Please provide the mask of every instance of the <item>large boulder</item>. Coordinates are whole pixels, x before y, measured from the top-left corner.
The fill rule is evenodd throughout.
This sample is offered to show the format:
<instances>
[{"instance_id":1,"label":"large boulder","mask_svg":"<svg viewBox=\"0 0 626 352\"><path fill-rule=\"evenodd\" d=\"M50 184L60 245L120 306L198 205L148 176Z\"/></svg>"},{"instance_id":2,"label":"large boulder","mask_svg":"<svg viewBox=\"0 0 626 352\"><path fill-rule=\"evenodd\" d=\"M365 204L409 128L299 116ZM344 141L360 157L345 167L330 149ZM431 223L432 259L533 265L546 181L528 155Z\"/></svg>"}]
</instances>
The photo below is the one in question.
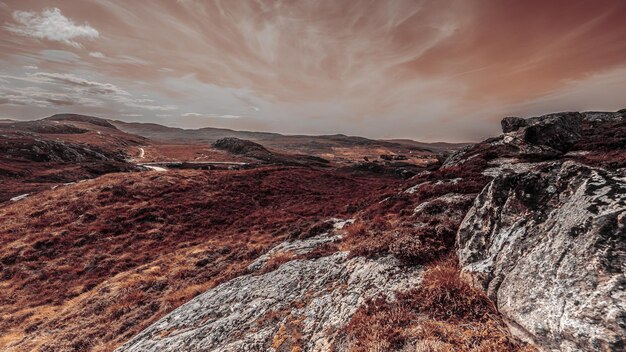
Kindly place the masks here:
<instances>
[{"instance_id":1,"label":"large boulder","mask_svg":"<svg viewBox=\"0 0 626 352\"><path fill-rule=\"evenodd\" d=\"M495 154L508 157L520 157L539 160L553 159L561 156L568 151L581 139L582 122L584 118L582 114L577 112L563 112L525 119L517 117L505 117L501 122L503 134L497 137L488 139L480 143L467 146L451 154L442 164L442 168L460 166L477 157L485 158L489 154Z\"/></svg>"},{"instance_id":2,"label":"large boulder","mask_svg":"<svg viewBox=\"0 0 626 352\"><path fill-rule=\"evenodd\" d=\"M494 301L513 333L546 351L611 351L624 350L626 337L626 179L622 175L568 161L545 163L521 174L510 173L498 176L480 193L458 230L457 247L463 276L475 286L484 290Z\"/></svg>"},{"instance_id":3,"label":"large boulder","mask_svg":"<svg viewBox=\"0 0 626 352\"><path fill-rule=\"evenodd\" d=\"M583 115L577 112L563 112L525 119L510 117L504 118L501 123L504 133L510 133L515 137L519 138L532 145L547 146L561 152L567 152L580 138L581 126L583 119Z\"/></svg>"}]
</instances>

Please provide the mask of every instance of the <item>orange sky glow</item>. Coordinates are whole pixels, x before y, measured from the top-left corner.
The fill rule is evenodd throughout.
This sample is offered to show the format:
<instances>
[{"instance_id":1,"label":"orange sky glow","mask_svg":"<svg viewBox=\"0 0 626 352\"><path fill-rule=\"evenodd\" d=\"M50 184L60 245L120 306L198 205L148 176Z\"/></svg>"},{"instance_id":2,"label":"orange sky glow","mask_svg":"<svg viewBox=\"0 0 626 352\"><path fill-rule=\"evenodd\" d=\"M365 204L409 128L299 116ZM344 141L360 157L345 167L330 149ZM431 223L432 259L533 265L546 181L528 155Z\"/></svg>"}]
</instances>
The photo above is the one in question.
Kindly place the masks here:
<instances>
[{"instance_id":1,"label":"orange sky glow","mask_svg":"<svg viewBox=\"0 0 626 352\"><path fill-rule=\"evenodd\" d=\"M345 134L381 138L411 138L421 140L473 141L498 132L500 118L507 115L529 116L563 110L617 110L626 107L626 0L466 0L434 1L398 0L303 1L97 0L0 0L0 118L34 119L62 112L75 112L128 121L154 122L166 125L190 128L207 126L304 134Z\"/></svg>"}]
</instances>

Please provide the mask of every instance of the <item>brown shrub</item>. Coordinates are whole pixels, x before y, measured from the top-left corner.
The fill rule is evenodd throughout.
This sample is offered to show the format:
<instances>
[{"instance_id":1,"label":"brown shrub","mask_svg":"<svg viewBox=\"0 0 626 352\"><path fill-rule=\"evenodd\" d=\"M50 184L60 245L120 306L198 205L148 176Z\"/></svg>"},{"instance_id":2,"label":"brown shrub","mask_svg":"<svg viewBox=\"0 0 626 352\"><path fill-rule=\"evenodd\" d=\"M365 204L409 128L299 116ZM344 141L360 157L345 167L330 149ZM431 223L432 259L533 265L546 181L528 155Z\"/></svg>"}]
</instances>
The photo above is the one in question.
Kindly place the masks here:
<instances>
[{"instance_id":1,"label":"brown shrub","mask_svg":"<svg viewBox=\"0 0 626 352\"><path fill-rule=\"evenodd\" d=\"M411 232L405 231L396 234L396 238L389 244L389 252L405 264L419 264L429 262L438 257L440 253L446 251L448 247L437 235L436 229L430 227L423 227Z\"/></svg>"},{"instance_id":2,"label":"brown shrub","mask_svg":"<svg viewBox=\"0 0 626 352\"><path fill-rule=\"evenodd\" d=\"M381 201L373 203L358 214L355 224L347 229L340 248L350 251L350 256L362 256L375 257L392 254L406 265L424 264L445 256L454 247L454 237L463 216L473 203L471 197L452 202L436 199L449 194L473 195L479 193L490 180L481 173L488 165L488 161L499 156L513 155L515 151L505 146L490 146L487 142L471 147L467 154L468 159L463 165L437 169L414 177L403 186L404 189L418 185L416 193L398 192L381 195ZM417 206L425 203L419 213L413 213Z\"/></svg>"},{"instance_id":3,"label":"brown shrub","mask_svg":"<svg viewBox=\"0 0 626 352\"><path fill-rule=\"evenodd\" d=\"M606 151L593 151L585 155L577 156L571 158L575 160L584 164L597 167L601 167L611 169L617 169L626 167L626 147L620 150Z\"/></svg>"},{"instance_id":4,"label":"brown shrub","mask_svg":"<svg viewBox=\"0 0 626 352\"><path fill-rule=\"evenodd\" d=\"M420 287L412 291L396 294L396 299L392 301L379 297L371 300L358 309L347 326L342 332L342 338L335 348L342 347L350 351L384 351L402 349L408 351L529 351L533 350L511 337L502 321L498 318L494 305L479 291L472 288L460 279L459 272L455 259L451 258L431 264L427 269Z\"/></svg>"},{"instance_id":5,"label":"brown shrub","mask_svg":"<svg viewBox=\"0 0 626 352\"><path fill-rule=\"evenodd\" d=\"M404 264L409 265L424 264L441 257L453 249L456 232L463 217L450 218L450 212L454 211L462 215L472 206L472 199L451 203L436 200L430 201L416 216L411 210L416 206L411 204L409 213L389 213L384 216L378 215L371 220L367 210L359 215L355 223L347 228L340 248L350 251L350 256L362 256L375 257L392 254ZM419 193L415 197L415 204L419 204L421 197Z\"/></svg>"},{"instance_id":6,"label":"brown shrub","mask_svg":"<svg viewBox=\"0 0 626 352\"><path fill-rule=\"evenodd\" d=\"M383 228L387 225L382 225L382 221L375 223L366 223L366 221L361 220L351 225L347 228L340 247L343 250L350 250L350 257L359 256L364 256L373 257L388 254L389 239L387 234L380 229Z\"/></svg>"}]
</instances>

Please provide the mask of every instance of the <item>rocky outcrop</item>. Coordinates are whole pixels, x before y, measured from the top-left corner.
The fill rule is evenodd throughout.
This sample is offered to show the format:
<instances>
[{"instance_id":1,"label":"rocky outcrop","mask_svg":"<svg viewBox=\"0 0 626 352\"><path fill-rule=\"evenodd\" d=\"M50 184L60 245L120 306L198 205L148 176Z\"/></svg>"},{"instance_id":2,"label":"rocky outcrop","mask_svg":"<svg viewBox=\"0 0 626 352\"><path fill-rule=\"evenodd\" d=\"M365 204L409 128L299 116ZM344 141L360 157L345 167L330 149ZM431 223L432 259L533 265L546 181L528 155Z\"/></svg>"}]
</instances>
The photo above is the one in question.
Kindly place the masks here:
<instances>
[{"instance_id":1,"label":"rocky outcrop","mask_svg":"<svg viewBox=\"0 0 626 352\"><path fill-rule=\"evenodd\" d=\"M626 109L624 109L616 112L590 111L582 113L585 122L602 122L613 121L623 119L626 115Z\"/></svg>"},{"instance_id":2,"label":"rocky outcrop","mask_svg":"<svg viewBox=\"0 0 626 352\"><path fill-rule=\"evenodd\" d=\"M468 155L471 152L476 149L476 145L468 145L450 154L442 163L442 168L447 168L461 165L467 161ZM470 157L474 157L476 156L468 156Z\"/></svg>"},{"instance_id":3,"label":"rocky outcrop","mask_svg":"<svg viewBox=\"0 0 626 352\"><path fill-rule=\"evenodd\" d=\"M40 162L56 162L75 163L94 162L111 161L124 162L126 157L125 153L118 151L109 151L93 146L61 141L40 139L28 134L19 133L4 137L0 141L0 152L3 157Z\"/></svg>"},{"instance_id":4,"label":"rocky outcrop","mask_svg":"<svg viewBox=\"0 0 626 352\"><path fill-rule=\"evenodd\" d=\"M60 123L57 121L37 120L39 121L22 121L4 125L2 127L8 130L22 131L45 134L80 134L88 132L88 130L70 124Z\"/></svg>"},{"instance_id":5,"label":"rocky outcrop","mask_svg":"<svg viewBox=\"0 0 626 352\"><path fill-rule=\"evenodd\" d=\"M583 119L583 115L577 112L565 112L524 119L512 117L504 118L501 123L504 134L503 139L504 143L516 145L520 150L520 154L525 155L536 155L555 156L568 151L571 147L577 143L581 136L581 126Z\"/></svg>"},{"instance_id":6,"label":"rocky outcrop","mask_svg":"<svg viewBox=\"0 0 626 352\"><path fill-rule=\"evenodd\" d=\"M224 283L198 296L169 314L120 347L118 351L310 351L349 350L341 342L354 314L368 299L382 295L393 301L396 293L420 288L422 271L419 265L432 262L454 250L455 241L463 278L490 297L513 334L545 351L617 351L626 348L626 178L621 168L605 169L573 161L594 156L593 152L617 152L614 157L618 158L623 139L622 122L624 111L614 113L594 112L553 114L525 119L510 117L502 121L503 134L453 153L438 171L446 177L429 177L402 191L399 215L406 216L405 227L386 232L394 238L368 252L353 251L351 256L339 250L350 247L341 238L341 229L347 222L334 219L329 226L303 237L282 243L247 264L247 274ZM295 158L272 153L258 144L233 137L216 142L217 148L263 160L295 163ZM354 168L384 173L387 163L366 162ZM615 126L604 136L602 126ZM381 241L380 232L376 236L371 242ZM365 219L357 217L357 226ZM480 195L475 194L486 184ZM384 205L391 197L379 202Z\"/></svg>"},{"instance_id":7,"label":"rocky outcrop","mask_svg":"<svg viewBox=\"0 0 626 352\"><path fill-rule=\"evenodd\" d=\"M243 155L256 158L265 159L269 158L272 154L266 148L259 144L254 142L233 137L227 137L218 140L214 143L214 147L218 149L227 151L233 154Z\"/></svg>"},{"instance_id":8,"label":"rocky outcrop","mask_svg":"<svg viewBox=\"0 0 626 352\"><path fill-rule=\"evenodd\" d=\"M475 286L485 290L495 302L504 319L515 334L547 351L615 351L624 349L626 339L626 178L621 175L571 162L557 161L525 168L521 173L504 173L497 177L483 190L466 216L457 234L457 245L463 276Z\"/></svg>"},{"instance_id":9,"label":"rocky outcrop","mask_svg":"<svg viewBox=\"0 0 626 352\"><path fill-rule=\"evenodd\" d=\"M518 157L543 160L556 158L561 156L565 153L580 140L582 123L585 118L580 112L563 112L524 119L517 117L505 117L501 122L503 134L499 136L474 145L468 146L450 155L444 162L442 167L446 168L463 165L473 158L485 156L481 154L490 153L502 157Z\"/></svg>"},{"instance_id":10,"label":"rocky outcrop","mask_svg":"<svg viewBox=\"0 0 626 352\"><path fill-rule=\"evenodd\" d=\"M508 133L515 137L519 138L530 144L548 146L562 152L566 151L577 142L580 137L581 124L583 121L583 115L577 112L565 112L546 115L524 119L516 117L506 117L501 122L503 133Z\"/></svg>"},{"instance_id":11,"label":"rocky outcrop","mask_svg":"<svg viewBox=\"0 0 626 352\"><path fill-rule=\"evenodd\" d=\"M392 299L393 292L402 292L418 286L421 279L420 269L403 269L391 256L375 259L361 257L349 258L347 252L336 252L317 259L297 259L286 262L275 270L265 273L257 272L234 279L204 293L177 309L120 347L117 351L213 351L217 352L262 351L328 351L339 336L341 330L360 306L368 299L382 294ZM271 251L270 257L287 253L296 254L308 253L317 246L336 240L336 234L328 233L308 239L282 243ZM264 256L250 266L249 270L260 270L271 258Z\"/></svg>"}]
</instances>

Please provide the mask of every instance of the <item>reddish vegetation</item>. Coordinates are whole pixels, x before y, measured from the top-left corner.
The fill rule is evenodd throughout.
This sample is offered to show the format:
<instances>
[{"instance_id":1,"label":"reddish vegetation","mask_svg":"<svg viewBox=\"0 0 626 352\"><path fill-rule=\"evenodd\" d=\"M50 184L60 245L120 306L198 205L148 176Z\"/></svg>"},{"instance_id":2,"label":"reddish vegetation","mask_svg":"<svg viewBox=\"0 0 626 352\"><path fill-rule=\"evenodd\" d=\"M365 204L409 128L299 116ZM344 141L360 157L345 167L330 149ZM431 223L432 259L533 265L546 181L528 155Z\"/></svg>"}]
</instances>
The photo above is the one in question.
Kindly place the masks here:
<instances>
[{"instance_id":1,"label":"reddish vegetation","mask_svg":"<svg viewBox=\"0 0 626 352\"><path fill-rule=\"evenodd\" d=\"M499 157L517 157L517 151L511 146L499 144L492 145L487 141L473 146L464 155L462 165L440 169L414 177L409 181L409 185L419 185L417 191L413 193L392 194L383 202L374 204L360 213L354 226L349 229L344 241L343 248L351 251L352 255L380 256L390 253L406 264L424 264L441 257L453 248L456 231L464 214L471 205L471 200L451 203L445 203L435 198L451 193L460 194L478 194L490 179L482 175L489 161ZM602 127L587 122L583 124L582 138L573 149L587 151L587 153L572 158L585 163L611 168L626 167L626 123L623 119L610 122L601 122ZM412 211L421 203L426 203L417 215ZM428 224L417 228L416 224ZM457 183L449 181L459 179Z\"/></svg>"},{"instance_id":2,"label":"reddish vegetation","mask_svg":"<svg viewBox=\"0 0 626 352\"><path fill-rule=\"evenodd\" d=\"M472 288L460 279L458 266L454 259L449 258L430 265L425 272L422 284L417 289L404 293L397 294L395 300L391 301L381 298L370 300L356 312L344 332L345 336L343 344L348 347L348 351L386 351L393 350L422 351L473 351L488 352L511 351L535 351L511 338L504 323L498 317L494 305L480 292Z\"/></svg>"},{"instance_id":3,"label":"reddish vegetation","mask_svg":"<svg viewBox=\"0 0 626 352\"><path fill-rule=\"evenodd\" d=\"M393 193L382 202L376 203L359 213L354 226L348 227L342 248L350 250L352 255L379 256L391 253L405 264L420 264L427 263L444 255L453 248L457 229L465 213L472 204L472 197L448 203L435 199L448 194L471 195L479 193L489 180L480 173L487 164L485 158L479 155L462 166L442 169L416 176L404 187L417 186L415 193ZM419 204L423 204L421 211L415 214L414 210Z\"/></svg>"},{"instance_id":4,"label":"reddish vegetation","mask_svg":"<svg viewBox=\"0 0 626 352\"><path fill-rule=\"evenodd\" d=\"M153 142L148 145L143 145L144 153L144 158L139 158L140 150L136 148L130 152L131 156L138 162L155 162L178 161L207 161L230 162L253 162L256 160L249 158L235 155L222 151L216 149L207 144L171 144L155 143Z\"/></svg>"},{"instance_id":5,"label":"reddish vegetation","mask_svg":"<svg viewBox=\"0 0 626 352\"><path fill-rule=\"evenodd\" d=\"M112 127L106 127L104 123L94 124L87 122L64 122L42 120L25 122L0 122L0 202L22 194L40 191L65 183L96 177L107 173L134 170L134 166L125 161L127 149L146 142L144 138L127 134Z\"/></svg>"},{"instance_id":6,"label":"reddish vegetation","mask_svg":"<svg viewBox=\"0 0 626 352\"><path fill-rule=\"evenodd\" d=\"M359 309L343 332L344 338L339 343L344 351L383 351L396 350L419 351L534 351L511 337L504 323L500 321L494 305L480 292L472 288L461 280L453 251L456 232L465 214L473 202L474 195L481 191L489 180L481 174L489 160L494 158L493 148L482 146L471 151L475 156L461 166L442 169L419 175L410 180L409 186L417 185L414 193L402 193L391 196L381 203L375 203L359 214L354 225L348 228L342 248L350 250L352 255L380 256L391 253L405 265L428 264L421 286L413 291L397 294L393 302L380 297L370 301ZM455 201L436 199L451 194L459 195ZM419 205L419 211L413 211Z\"/></svg>"},{"instance_id":7,"label":"reddish vegetation","mask_svg":"<svg viewBox=\"0 0 626 352\"><path fill-rule=\"evenodd\" d=\"M572 148L576 151L589 151L587 154L574 157L578 161L594 166L598 166L613 169L623 168L626 167L626 119L622 118L621 120L597 123L592 123L588 122L583 124L582 135L582 139Z\"/></svg>"},{"instance_id":8,"label":"reddish vegetation","mask_svg":"<svg viewBox=\"0 0 626 352\"><path fill-rule=\"evenodd\" d=\"M0 273L0 315L0 350L110 350L177 306L218 283L244 273L250 261L287 237L312 235L323 226L319 222L330 217L351 217L355 211L381 199L379 195L397 187L397 181L385 178L367 178L310 169L271 167L244 171L173 171L106 175L94 180L43 192L34 197L0 207Z\"/></svg>"},{"instance_id":9,"label":"reddish vegetation","mask_svg":"<svg viewBox=\"0 0 626 352\"><path fill-rule=\"evenodd\" d=\"M326 232L332 224L324 221L331 217L356 218L341 242L326 244L305 255L286 253L272 257L261 273L269 271L292 259L321 257L340 250L349 250L352 256L396 256L402 265L427 265L423 285L408 293L396 294L396 300L374 299L358 310L344 331L342 345L353 351L384 351L394 349L422 351L516 351L531 350L511 338L489 300L460 280L458 268L452 256L456 231L474 197L490 180L481 174L491 159L516 155L516 151L505 145L477 144L467 151L463 165L421 173L402 184L402 190L415 186L412 192L399 192L400 180L347 169L323 170L307 167L269 167L240 171L181 171L111 174L78 184L45 191L21 201L0 206L0 238L0 349L12 351L32 350L51 351L111 350L174 308L213 286L247 272L248 264L282 240L307 237ZM157 144L120 131L98 120L69 117L71 121L54 122L46 121L10 128L0 123L0 129L13 137L5 150L22 150L14 146L22 142L30 148L40 140L57 147L57 139L79 154L61 148L58 154L43 149L43 155L60 155L60 160L38 160L37 148L33 157L5 154L0 157L0 202L10 196L61 183L117 171L112 165L131 165L123 161L124 153L138 159L140 146L146 151L142 161L181 160L252 161L203 145ZM616 121L610 129L599 129L601 137L588 125L575 149L592 151L576 159L609 167L624 167L625 124ZM300 321L285 321L272 344L277 347L299 344ZM278 323L282 312L268 315L263 323ZM64 160L67 154L82 160ZM69 122L71 127L58 127Z\"/></svg>"}]
</instances>

